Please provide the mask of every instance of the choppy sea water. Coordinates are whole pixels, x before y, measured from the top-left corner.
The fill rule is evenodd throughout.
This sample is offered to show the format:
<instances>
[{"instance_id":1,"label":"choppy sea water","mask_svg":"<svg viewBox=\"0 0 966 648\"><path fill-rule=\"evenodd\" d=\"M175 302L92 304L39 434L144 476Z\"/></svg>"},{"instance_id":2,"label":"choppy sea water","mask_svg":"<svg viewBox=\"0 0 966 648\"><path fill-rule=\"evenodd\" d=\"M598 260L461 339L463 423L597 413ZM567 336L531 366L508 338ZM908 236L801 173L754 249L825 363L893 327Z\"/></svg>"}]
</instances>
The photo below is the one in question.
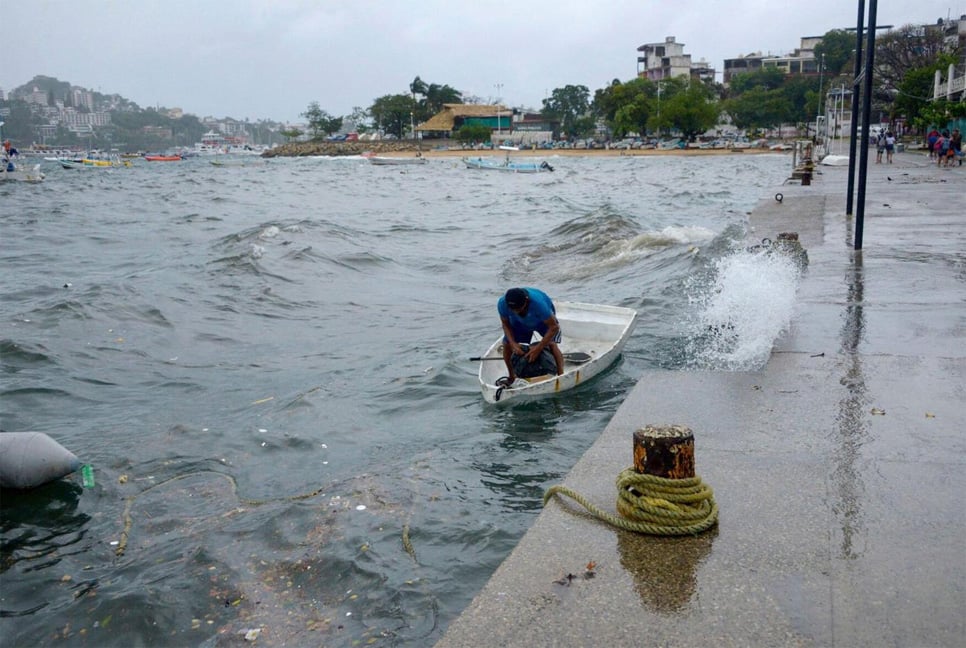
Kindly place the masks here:
<instances>
[{"instance_id":1,"label":"choppy sea water","mask_svg":"<svg viewBox=\"0 0 966 648\"><path fill-rule=\"evenodd\" d=\"M2 430L46 432L95 468L96 487L84 489L76 476L26 494L3 491L0 506L0 632L4 646L214 646L243 644L246 633L264 645L430 646L470 601L538 514L544 489L560 481L601 431L643 369L743 369L760 366L791 315L795 271L740 249L749 209L789 176L788 156L551 158L555 172L528 176L466 170L454 159L434 159L422 167L376 167L361 159L277 159L260 166L215 167L202 160L137 165L129 169L49 170L44 184L0 186L0 341ZM539 286L558 299L635 307L641 318L620 362L603 376L571 393L535 403L500 408L483 403L472 361L500 334L495 300L511 285Z\"/></svg>"}]
</instances>

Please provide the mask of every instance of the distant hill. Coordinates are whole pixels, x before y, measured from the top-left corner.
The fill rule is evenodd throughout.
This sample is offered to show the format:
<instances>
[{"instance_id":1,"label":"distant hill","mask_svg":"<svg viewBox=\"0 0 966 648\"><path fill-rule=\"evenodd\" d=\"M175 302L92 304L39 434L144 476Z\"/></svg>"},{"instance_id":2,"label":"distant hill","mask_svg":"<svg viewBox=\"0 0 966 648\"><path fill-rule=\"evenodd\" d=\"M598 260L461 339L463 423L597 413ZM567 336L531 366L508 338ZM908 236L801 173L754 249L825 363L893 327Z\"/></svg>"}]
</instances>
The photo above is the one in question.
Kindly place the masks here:
<instances>
[{"instance_id":1,"label":"distant hill","mask_svg":"<svg viewBox=\"0 0 966 648\"><path fill-rule=\"evenodd\" d=\"M0 101L0 116L5 123L3 127L4 136L18 143L21 148L34 144L56 147L90 147L128 151L146 150L157 151L178 147L192 147L207 130L218 130L253 144L276 145L285 139L279 132L284 125L269 121L241 122L228 117L215 121L202 122L197 116L177 110L150 107L143 109L134 102L117 94L107 95L48 76L38 75L28 82L10 91L7 101Z\"/></svg>"},{"instance_id":2,"label":"distant hill","mask_svg":"<svg viewBox=\"0 0 966 648\"><path fill-rule=\"evenodd\" d=\"M48 101L60 102L67 106L71 106L79 109L89 108L84 106L75 106L74 91L90 93L93 99L93 105L88 107L94 111L101 110L142 110L136 103L118 94L107 95L51 77L42 75L37 75L28 82L10 91L10 98L24 99L32 95L37 91L44 93L48 97Z\"/></svg>"},{"instance_id":3,"label":"distant hill","mask_svg":"<svg viewBox=\"0 0 966 648\"><path fill-rule=\"evenodd\" d=\"M64 97L68 95L71 88L71 84L67 82L62 82L55 78L41 75L34 77L31 81L10 91L10 96L15 97L22 97L34 92L35 88L43 93L57 97Z\"/></svg>"}]
</instances>

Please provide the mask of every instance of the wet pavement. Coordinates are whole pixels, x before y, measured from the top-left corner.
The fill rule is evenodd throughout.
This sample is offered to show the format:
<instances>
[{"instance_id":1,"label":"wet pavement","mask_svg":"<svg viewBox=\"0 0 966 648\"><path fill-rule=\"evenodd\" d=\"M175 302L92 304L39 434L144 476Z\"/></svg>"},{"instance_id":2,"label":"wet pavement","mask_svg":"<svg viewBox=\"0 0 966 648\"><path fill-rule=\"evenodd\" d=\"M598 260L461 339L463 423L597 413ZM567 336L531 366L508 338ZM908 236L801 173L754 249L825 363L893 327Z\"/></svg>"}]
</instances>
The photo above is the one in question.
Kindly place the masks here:
<instances>
[{"instance_id":1,"label":"wet pavement","mask_svg":"<svg viewBox=\"0 0 966 648\"><path fill-rule=\"evenodd\" d=\"M462 616L452 623L437 648L472 646L966 646L966 361L966 166L940 170L918 153L900 153L893 164L869 165L862 252L852 251L855 217L845 217L847 167L819 167L811 186L787 185L777 188L782 200L766 195L750 217L749 242L797 231L809 258L790 329L776 344L765 368L749 372L654 371L644 374L603 432L562 483L613 513L618 472L632 464L632 432L648 424L685 424L694 432L696 471L714 490L721 517L717 527L696 537L661 538L620 531L589 517L570 500L553 499Z\"/></svg>"}]
</instances>

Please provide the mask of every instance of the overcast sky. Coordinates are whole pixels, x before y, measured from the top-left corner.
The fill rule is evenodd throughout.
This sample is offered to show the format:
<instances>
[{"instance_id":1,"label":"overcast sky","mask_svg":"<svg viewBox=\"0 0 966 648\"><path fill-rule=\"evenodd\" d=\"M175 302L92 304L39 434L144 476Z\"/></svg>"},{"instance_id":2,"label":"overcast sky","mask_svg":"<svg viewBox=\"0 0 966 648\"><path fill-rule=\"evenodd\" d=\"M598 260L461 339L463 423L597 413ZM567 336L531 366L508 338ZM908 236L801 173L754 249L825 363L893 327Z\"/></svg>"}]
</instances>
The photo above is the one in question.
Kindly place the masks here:
<instances>
[{"instance_id":1,"label":"overcast sky","mask_svg":"<svg viewBox=\"0 0 966 648\"><path fill-rule=\"evenodd\" d=\"M143 106L177 107L200 116L296 121L312 100L334 116L343 116L385 94L406 93L416 75L428 83L444 84L487 101L537 108L552 89L572 84L587 86L592 93L615 79L626 81L637 75L637 47L673 36L695 60L706 59L721 74L724 59L754 52L782 54L798 48L802 36L822 35L830 29L856 27L858 0L378 0L3 0L0 15L6 45L0 67L0 86L6 93L40 74L108 94L117 93ZM921 24L966 14L966 0L881 0L877 6L877 25Z\"/></svg>"}]
</instances>

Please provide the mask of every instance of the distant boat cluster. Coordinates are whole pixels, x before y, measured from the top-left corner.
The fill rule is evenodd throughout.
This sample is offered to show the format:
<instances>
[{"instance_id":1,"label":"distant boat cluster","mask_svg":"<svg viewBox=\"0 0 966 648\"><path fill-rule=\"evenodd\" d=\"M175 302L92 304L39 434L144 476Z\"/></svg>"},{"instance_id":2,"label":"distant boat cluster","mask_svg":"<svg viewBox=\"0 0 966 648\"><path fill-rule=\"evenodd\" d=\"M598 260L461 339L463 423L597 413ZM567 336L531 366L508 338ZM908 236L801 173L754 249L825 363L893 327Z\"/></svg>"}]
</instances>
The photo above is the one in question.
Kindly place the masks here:
<instances>
[{"instance_id":1,"label":"distant boat cluster","mask_svg":"<svg viewBox=\"0 0 966 648\"><path fill-rule=\"evenodd\" d=\"M225 156L259 156L266 151L267 147L236 142L214 131L207 131L201 140L190 147L181 147L159 152L120 153L116 149L108 152L95 149L80 151L65 149L26 150L22 154L16 151L5 153L3 166L0 170L0 181L42 182L46 176L40 169L40 164L35 163L29 168L19 160L41 158L46 162L54 163L65 169L105 169L133 166L133 160L139 159L149 162L175 162L194 157ZM226 166L237 165L226 163L215 166Z\"/></svg>"}]
</instances>

